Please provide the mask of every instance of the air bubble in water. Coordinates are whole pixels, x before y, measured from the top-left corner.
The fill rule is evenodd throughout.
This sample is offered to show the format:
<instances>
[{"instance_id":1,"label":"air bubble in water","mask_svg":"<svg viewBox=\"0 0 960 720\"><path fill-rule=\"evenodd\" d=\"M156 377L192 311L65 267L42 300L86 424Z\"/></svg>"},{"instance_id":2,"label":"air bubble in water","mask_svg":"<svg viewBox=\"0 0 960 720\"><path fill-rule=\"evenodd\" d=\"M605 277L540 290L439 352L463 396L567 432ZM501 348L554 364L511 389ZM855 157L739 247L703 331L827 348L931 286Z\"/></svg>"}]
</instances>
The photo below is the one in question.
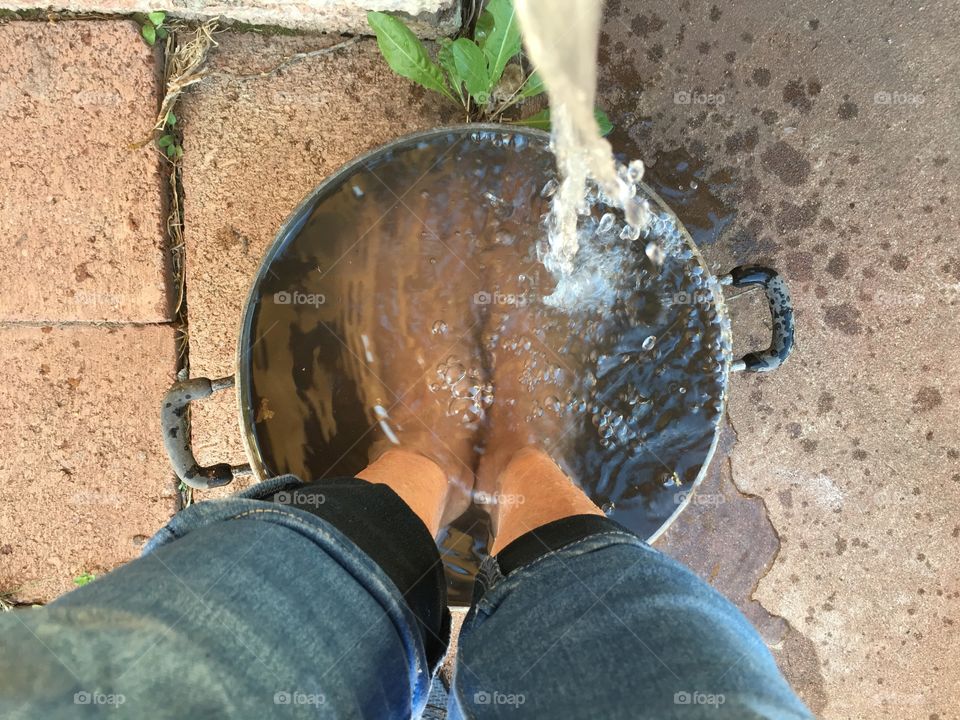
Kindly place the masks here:
<instances>
[{"instance_id":1,"label":"air bubble in water","mask_svg":"<svg viewBox=\"0 0 960 720\"><path fill-rule=\"evenodd\" d=\"M614 512L615 508L615 504L613 502L609 501L601 505L601 509L604 514L608 516Z\"/></svg>"},{"instance_id":2,"label":"air bubble in water","mask_svg":"<svg viewBox=\"0 0 960 720\"><path fill-rule=\"evenodd\" d=\"M646 338L642 343L641 347L644 351L648 351L652 349L655 345L657 339L656 336L651 335Z\"/></svg>"},{"instance_id":3,"label":"air bubble in water","mask_svg":"<svg viewBox=\"0 0 960 720\"><path fill-rule=\"evenodd\" d=\"M615 215L612 213L605 213L601 218L597 228L597 233L602 234L609 232L613 228L615 220Z\"/></svg>"},{"instance_id":4,"label":"air bubble in water","mask_svg":"<svg viewBox=\"0 0 960 720\"><path fill-rule=\"evenodd\" d=\"M442 374L444 380L448 386L452 386L461 380L465 375L465 369L463 365L456 361L451 359L445 367Z\"/></svg>"},{"instance_id":5,"label":"air bubble in water","mask_svg":"<svg viewBox=\"0 0 960 720\"><path fill-rule=\"evenodd\" d=\"M442 320L438 320L432 325L431 331L433 335L442 335L447 333L448 327L446 323Z\"/></svg>"},{"instance_id":6,"label":"air bubble in water","mask_svg":"<svg viewBox=\"0 0 960 720\"><path fill-rule=\"evenodd\" d=\"M629 182L636 183L643 179L645 168L644 164L642 160L637 159L630 162L627 168L627 178Z\"/></svg>"}]
</instances>

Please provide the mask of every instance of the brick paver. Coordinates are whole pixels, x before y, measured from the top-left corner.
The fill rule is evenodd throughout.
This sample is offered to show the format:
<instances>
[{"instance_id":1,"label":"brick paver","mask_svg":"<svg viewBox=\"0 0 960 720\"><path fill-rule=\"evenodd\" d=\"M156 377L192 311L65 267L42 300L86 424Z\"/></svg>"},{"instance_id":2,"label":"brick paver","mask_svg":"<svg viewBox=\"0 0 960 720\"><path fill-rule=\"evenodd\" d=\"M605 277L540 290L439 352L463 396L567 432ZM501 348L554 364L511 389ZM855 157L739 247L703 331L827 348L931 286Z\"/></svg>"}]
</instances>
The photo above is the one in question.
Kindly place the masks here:
<instances>
[{"instance_id":1,"label":"brick paver","mask_svg":"<svg viewBox=\"0 0 960 720\"><path fill-rule=\"evenodd\" d=\"M0 363L9 379L0 390L0 437L4 437L4 449L0 456L0 589L23 601L47 601L73 587L72 579L85 571L100 574L138 555L144 542L174 513L176 489L164 457L158 419L161 397L173 379L174 357L173 329L168 326L125 327L53 326L20 327L0 326Z\"/></svg>"},{"instance_id":2,"label":"brick paver","mask_svg":"<svg viewBox=\"0 0 960 720\"><path fill-rule=\"evenodd\" d=\"M13 22L0 26L0 169L0 256L5 264L0 273L0 321L77 321L96 320L154 322L170 320L166 255L164 248L161 158L150 146L134 150L129 145L143 139L153 126L158 100L158 56L141 40L136 24L126 21L101 22Z\"/></svg>"}]
</instances>

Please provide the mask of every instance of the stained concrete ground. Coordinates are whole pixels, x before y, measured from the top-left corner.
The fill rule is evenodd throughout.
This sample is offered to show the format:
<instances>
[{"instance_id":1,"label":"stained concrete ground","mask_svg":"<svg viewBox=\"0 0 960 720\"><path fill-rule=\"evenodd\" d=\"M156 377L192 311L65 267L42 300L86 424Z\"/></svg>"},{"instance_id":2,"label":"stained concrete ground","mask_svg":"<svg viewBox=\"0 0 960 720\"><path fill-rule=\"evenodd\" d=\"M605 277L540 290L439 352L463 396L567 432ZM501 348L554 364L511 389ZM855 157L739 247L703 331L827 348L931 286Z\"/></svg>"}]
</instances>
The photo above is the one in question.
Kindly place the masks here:
<instances>
[{"instance_id":1,"label":"stained concrete ground","mask_svg":"<svg viewBox=\"0 0 960 720\"><path fill-rule=\"evenodd\" d=\"M808 2L684 2L671 6L610 0L600 44L600 98L616 127L611 139L616 151L648 161L653 185L666 190L717 272L758 261L783 271L793 292L798 331L795 356L774 374L734 376L720 452L695 501L658 543L731 597L753 621L808 704L823 718L956 718L960 687L958 670L960 434L955 421L960 251L958 241L958 11L948 2L896 4ZM173 508L172 483L152 428L156 404L173 371L172 330L156 291L169 294L157 214L135 215L163 198L155 155L127 155L126 144L155 109L157 61L126 22L14 23L0 27L0 65L21 73L0 92L1 131L20 153L0 161L4 197L0 220L13 275L0 290L4 365L16 369L0 395L4 419L1 589L20 589L20 599L47 599L69 587L72 574L122 563ZM369 39L262 74L293 53L336 45L339 37L266 37L226 34L211 57L212 76L190 90L182 104L190 351L194 374L230 374L244 291L278 225L304 194L342 162L397 135L454 119L443 106L387 72ZM195 439L205 460L243 460L235 407L227 396L196 412ZM768 332L763 299L748 293L730 299L737 353L763 345ZM103 209L45 230L43 199L62 196L103 203ZM19 295L30 274L46 277L62 296L25 303ZM74 120L63 104L78 103L101 119L58 139L55 127ZM79 184L72 175L87 146L95 146L98 174ZM60 79L85 60L92 91ZM130 230L104 244L89 219L100 215L106 228ZM15 201L39 184L54 186L19 206ZM93 295L68 303L86 283ZM103 294L105 310L88 309ZM127 176L131 156L143 163ZM93 92L116 87L111 99Z\"/></svg>"}]
</instances>

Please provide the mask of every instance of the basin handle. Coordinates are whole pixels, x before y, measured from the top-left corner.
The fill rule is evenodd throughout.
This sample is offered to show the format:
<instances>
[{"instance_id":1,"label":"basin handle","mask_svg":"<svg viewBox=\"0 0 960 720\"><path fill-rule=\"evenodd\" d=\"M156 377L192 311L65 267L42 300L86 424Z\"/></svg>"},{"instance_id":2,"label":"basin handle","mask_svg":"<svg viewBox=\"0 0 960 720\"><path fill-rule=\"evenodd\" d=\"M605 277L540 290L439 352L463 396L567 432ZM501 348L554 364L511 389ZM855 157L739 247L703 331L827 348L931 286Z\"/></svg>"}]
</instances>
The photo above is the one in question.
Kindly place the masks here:
<instances>
[{"instance_id":1,"label":"basin handle","mask_svg":"<svg viewBox=\"0 0 960 720\"><path fill-rule=\"evenodd\" d=\"M731 366L732 371L766 372L774 370L784 363L792 351L794 344L794 315L788 288L783 278L773 269L755 265L746 265L733 268L729 274L719 278L720 284L738 287L757 285L763 287L769 304L772 322L772 338L770 346L765 350L758 352L752 352L733 362Z\"/></svg>"},{"instance_id":2,"label":"basin handle","mask_svg":"<svg viewBox=\"0 0 960 720\"><path fill-rule=\"evenodd\" d=\"M253 473L249 464L236 466L226 463L204 466L199 465L192 450L188 410L191 401L207 398L215 392L233 387L234 376L211 380L201 377L181 380L173 384L164 397L161 410L161 424L165 448L174 471L182 482L192 488L204 490L229 484L236 477Z\"/></svg>"}]
</instances>

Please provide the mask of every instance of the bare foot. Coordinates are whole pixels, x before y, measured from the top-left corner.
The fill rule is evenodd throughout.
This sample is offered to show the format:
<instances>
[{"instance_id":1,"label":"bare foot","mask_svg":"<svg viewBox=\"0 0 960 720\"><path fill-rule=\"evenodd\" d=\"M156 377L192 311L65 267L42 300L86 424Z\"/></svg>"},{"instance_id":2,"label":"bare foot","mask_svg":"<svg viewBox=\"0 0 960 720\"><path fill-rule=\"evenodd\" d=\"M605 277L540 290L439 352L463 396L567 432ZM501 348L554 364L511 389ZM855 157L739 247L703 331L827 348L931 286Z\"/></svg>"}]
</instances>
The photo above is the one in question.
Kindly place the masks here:
<instances>
[{"instance_id":1,"label":"bare foot","mask_svg":"<svg viewBox=\"0 0 960 720\"><path fill-rule=\"evenodd\" d=\"M441 526L458 517L470 505L476 459L476 438L483 415L483 381L479 350L474 341L474 319L467 301L445 290L422 288L409 294L407 313L385 314L379 319L376 338L362 337L365 362L359 372L361 394L376 437L371 447L369 459L372 466L390 450L400 450L415 453L428 459L442 471L448 482Z\"/></svg>"},{"instance_id":2,"label":"bare foot","mask_svg":"<svg viewBox=\"0 0 960 720\"><path fill-rule=\"evenodd\" d=\"M495 399L489 415L486 448L478 469L476 498L490 513L496 539L492 549L493 554L524 533L548 522L575 514L604 514L572 481L564 469L566 455L571 452L583 419L583 408L577 406L584 394L570 357L557 357L550 348L562 345L554 341L558 334L573 331L566 315L524 300L491 309L486 336Z\"/></svg>"}]
</instances>

